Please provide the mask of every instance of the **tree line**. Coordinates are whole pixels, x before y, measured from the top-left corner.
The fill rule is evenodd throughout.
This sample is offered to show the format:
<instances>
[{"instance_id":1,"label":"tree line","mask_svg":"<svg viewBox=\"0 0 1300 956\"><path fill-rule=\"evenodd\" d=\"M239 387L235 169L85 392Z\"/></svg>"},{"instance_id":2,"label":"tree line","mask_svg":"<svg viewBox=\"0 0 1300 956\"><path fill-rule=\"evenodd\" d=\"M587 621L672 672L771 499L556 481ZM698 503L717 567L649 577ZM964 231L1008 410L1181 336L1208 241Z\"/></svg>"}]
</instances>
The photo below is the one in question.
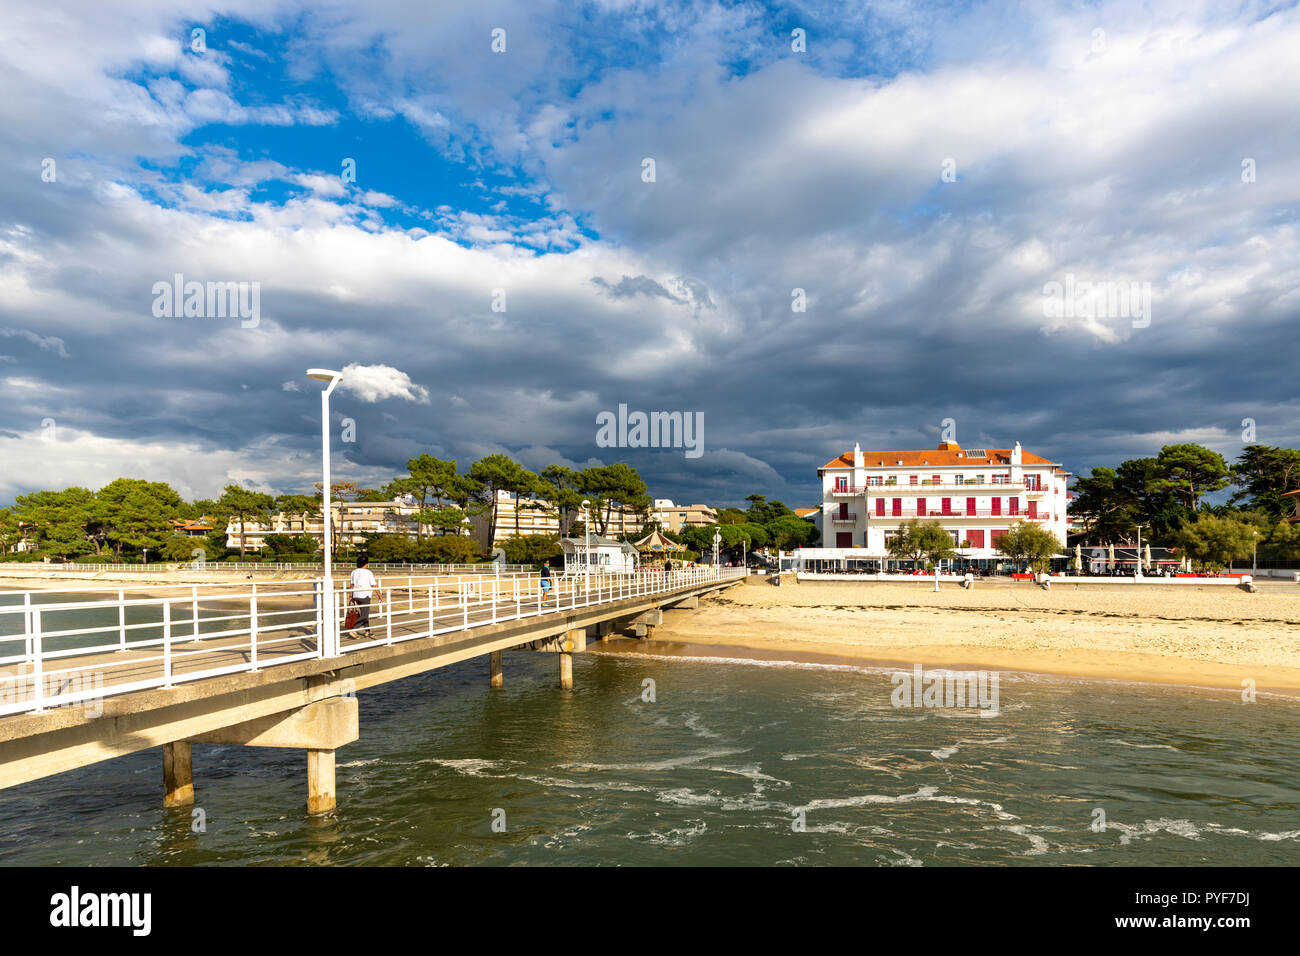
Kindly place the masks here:
<instances>
[{"instance_id":1,"label":"tree line","mask_svg":"<svg viewBox=\"0 0 1300 956\"><path fill-rule=\"evenodd\" d=\"M1076 496L1067 510L1081 522L1072 533L1100 546L1135 540L1140 526L1142 540L1153 545L1180 549L1201 566L1212 569L1249 558L1257 548L1263 561L1300 559L1300 525L1282 520L1295 512L1295 497L1286 494L1300 488L1300 449L1248 444L1231 464L1221 454L1199 444L1183 443L1163 446L1156 456L1126 460L1114 468L1096 466L1088 475L1078 477L1071 489ZM1204 496L1232 488L1226 503L1206 504Z\"/></svg>"}]
</instances>

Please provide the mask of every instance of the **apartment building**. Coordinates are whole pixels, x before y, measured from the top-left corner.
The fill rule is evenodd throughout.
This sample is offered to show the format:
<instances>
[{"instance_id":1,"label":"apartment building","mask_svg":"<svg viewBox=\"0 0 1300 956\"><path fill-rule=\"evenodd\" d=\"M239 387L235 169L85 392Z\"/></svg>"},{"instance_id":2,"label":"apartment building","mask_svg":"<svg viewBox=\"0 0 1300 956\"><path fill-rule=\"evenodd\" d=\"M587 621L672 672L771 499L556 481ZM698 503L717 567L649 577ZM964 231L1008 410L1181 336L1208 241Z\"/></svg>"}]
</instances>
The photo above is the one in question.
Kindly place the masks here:
<instances>
[{"instance_id":1,"label":"apartment building","mask_svg":"<svg viewBox=\"0 0 1300 956\"><path fill-rule=\"evenodd\" d=\"M654 499L653 519L658 522L663 531L678 532L685 528L696 526L706 526L716 523L718 516L717 510L702 504L676 506L671 499Z\"/></svg>"},{"instance_id":2,"label":"apartment building","mask_svg":"<svg viewBox=\"0 0 1300 956\"><path fill-rule=\"evenodd\" d=\"M969 541L962 554L969 559L999 559L998 542L1014 521L1036 521L1064 542L1072 519L1066 515L1069 475L1057 462L1024 450L1018 441L1012 448L961 448L956 442L942 442L933 450L863 451L859 445L821 467L823 546L819 558L887 558L887 547L901 523L917 517L939 521L952 536L956 548Z\"/></svg>"},{"instance_id":3,"label":"apartment building","mask_svg":"<svg viewBox=\"0 0 1300 956\"><path fill-rule=\"evenodd\" d=\"M498 491L496 502L496 526L492 547L517 536L542 535L559 535L561 531L558 511L551 502L545 499L522 498L517 502L510 492ZM615 506L609 512L604 534L613 538L639 534L644 523L644 516L631 509ZM485 513L472 519L473 531L482 546L487 547L491 514ZM569 515L570 524L583 520L580 511ZM593 528L598 528L599 522L593 518ZM603 508L600 517L607 516Z\"/></svg>"},{"instance_id":4,"label":"apartment building","mask_svg":"<svg viewBox=\"0 0 1300 956\"><path fill-rule=\"evenodd\" d=\"M331 500L330 505L333 519L332 532L339 546L364 544L367 535L384 533L416 536L419 529L415 516L420 511L414 499L399 499L390 501L372 502ZM242 532L246 550L260 550L269 535L311 536L316 539L318 549L323 547L324 525L320 515L281 512L266 522L246 521ZM241 534L238 519L232 518L226 527L227 547L239 549ZM425 535L438 532L426 526L424 530Z\"/></svg>"}]
</instances>

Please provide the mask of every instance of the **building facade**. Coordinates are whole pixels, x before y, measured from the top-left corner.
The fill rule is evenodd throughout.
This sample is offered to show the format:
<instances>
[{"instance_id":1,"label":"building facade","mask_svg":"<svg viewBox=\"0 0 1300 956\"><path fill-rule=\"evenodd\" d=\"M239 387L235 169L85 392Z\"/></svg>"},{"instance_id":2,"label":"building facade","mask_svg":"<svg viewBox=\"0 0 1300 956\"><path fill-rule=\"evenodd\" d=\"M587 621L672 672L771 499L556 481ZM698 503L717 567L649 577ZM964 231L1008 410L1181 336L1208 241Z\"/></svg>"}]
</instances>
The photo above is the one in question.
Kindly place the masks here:
<instances>
[{"instance_id":1,"label":"building facade","mask_svg":"<svg viewBox=\"0 0 1300 956\"><path fill-rule=\"evenodd\" d=\"M702 504L685 505L681 506L675 505L671 499L655 499L653 518L658 522L661 529L675 533L689 527L713 525L717 522L718 514L717 510Z\"/></svg>"},{"instance_id":2,"label":"building facade","mask_svg":"<svg viewBox=\"0 0 1300 956\"><path fill-rule=\"evenodd\" d=\"M414 499L399 499L390 501L374 502L331 500L330 505L333 519L332 530L336 546L363 545L368 534L403 534L416 538L419 528L415 516L420 509ZM270 535L309 536L315 538L317 551L323 548L324 524L319 514L281 512L266 522L245 521L242 533L245 550L260 550ZM232 518L226 526L227 548L240 548L241 532L238 518ZM441 533L427 526L423 529L425 535Z\"/></svg>"},{"instance_id":3,"label":"building facade","mask_svg":"<svg viewBox=\"0 0 1300 956\"><path fill-rule=\"evenodd\" d=\"M917 518L939 521L968 560L999 559L997 543L1015 521L1037 522L1064 543L1071 519L1066 515L1069 475L1058 463L1022 449L1018 441L1012 449L963 449L954 442L942 442L934 450L864 451L859 446L819 468L822 487L822 549L825 558L889 558L887 547L901 523Z\"/></svg>"},{"instance_id":4,"label":"building facade","mask_svg":"<svg viewBox=\"0 0 1300 956\"><path fill-rule=\"evenodd\" d=\"M496 502L496 525L491 546L496 546L509 539L533 535L559 535L561 531L558 509L548 500L539 498L520 498L518 503L510 492L498 491ZM608 513L604 534L610 537L639 534L644 523L644 515L625 507L613 507ZM491 513L484 513L472 519L473 531L482 546L487 547ZM569 521L571 526L583 520L582 511L570 512ZM599 521L593 518L593 531L599 529ZM606 512L602 508L600 518L606 518Z\"/></svg>"}]
</instances>

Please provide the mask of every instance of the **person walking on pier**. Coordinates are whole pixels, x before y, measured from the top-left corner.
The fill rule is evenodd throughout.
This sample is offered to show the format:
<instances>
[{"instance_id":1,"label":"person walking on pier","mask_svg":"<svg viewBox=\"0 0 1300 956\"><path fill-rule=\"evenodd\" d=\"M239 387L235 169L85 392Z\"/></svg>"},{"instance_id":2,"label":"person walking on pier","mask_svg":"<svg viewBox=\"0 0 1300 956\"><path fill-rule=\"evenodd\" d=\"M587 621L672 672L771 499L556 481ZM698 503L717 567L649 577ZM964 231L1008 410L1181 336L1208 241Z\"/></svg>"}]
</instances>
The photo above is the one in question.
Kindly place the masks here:
<instances>
[{"instance_id":1,"label":"person walking on pier","mask_svg":"<svg viewBox=\"0 0 1300 956\"><path fill-rule=\"evenodd\" d=\"M551 575L551 570L549 564L549 560L545 560L540 570L540 585L542 593L543 603L547 593L549 592L552 586ZM557 593L557 606L558 604L558 591Z\"/></svg>"},{"instance_id":2,"label":"person walking on pier","mask_svg":"<svg viewBox=\"0 0 1300 956\"><path fill-rule=\"evenodd\" d=\"M354 626L356 631L363 631L367 640L370 636L370 608L372 596L376 596L382 604L383 594L377 588L378 583L373 573L368 569L368 557L362 554L357 560L357 567L350 575L351 599L357 610L357 619Z\"/></svg>"}]
</instances>

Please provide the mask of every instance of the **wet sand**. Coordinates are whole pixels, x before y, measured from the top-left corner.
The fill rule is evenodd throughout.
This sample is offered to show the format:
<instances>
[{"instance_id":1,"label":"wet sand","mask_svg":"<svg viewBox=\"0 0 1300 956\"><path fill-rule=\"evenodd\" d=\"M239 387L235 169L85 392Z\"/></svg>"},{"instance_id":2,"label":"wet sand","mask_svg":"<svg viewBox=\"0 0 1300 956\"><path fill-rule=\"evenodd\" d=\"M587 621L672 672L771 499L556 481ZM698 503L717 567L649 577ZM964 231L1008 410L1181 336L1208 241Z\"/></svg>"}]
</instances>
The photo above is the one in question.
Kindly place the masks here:
<instances>
[{"instance_id":1,"label":"wet sand","mask_svg":"<svg viewBox=\"0 0 1300 956\"><path fill-rule=\"evenodd\" d=\"M818 583L774 587L764 584L738 586L702 599L696 611L667 611L653 641L640 643L643 652L741 657L849 664L995 669L1054 675L1224 688L1240 692L1246 679L1260 691L1300 692L1300 588L1250 594L1234 588L1173 586L1141 588L1057 587L1047 592L1031 584L978 586L969 593L952 584L935 594L929 584ZM606 650L637 651L630 641L607 643Z\"/></svg>"}]
</instances>

